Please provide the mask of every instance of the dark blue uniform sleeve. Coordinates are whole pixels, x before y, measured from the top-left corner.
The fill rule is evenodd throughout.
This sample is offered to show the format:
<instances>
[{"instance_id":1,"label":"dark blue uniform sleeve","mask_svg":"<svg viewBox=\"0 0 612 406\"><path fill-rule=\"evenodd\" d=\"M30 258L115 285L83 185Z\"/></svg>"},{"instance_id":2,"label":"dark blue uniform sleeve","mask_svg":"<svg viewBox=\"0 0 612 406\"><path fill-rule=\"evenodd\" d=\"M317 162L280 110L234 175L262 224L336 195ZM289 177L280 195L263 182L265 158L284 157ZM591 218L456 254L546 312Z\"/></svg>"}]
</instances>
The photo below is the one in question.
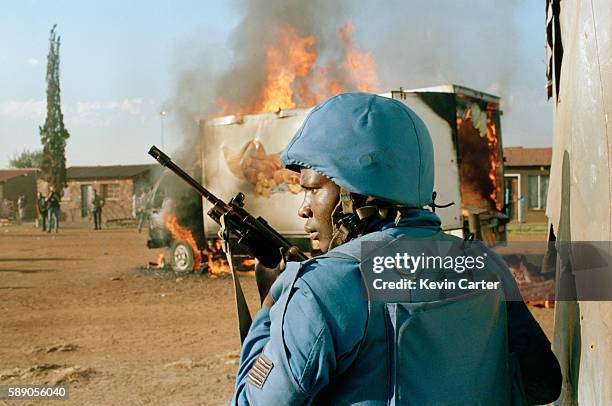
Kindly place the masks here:
<instances>
[{"instance_id":1,"label":"dark blue uniform sleeve","mask_svg":"<svg viewBox=\"0 0 612 406\"><path fill-rule=\"evenodd\" d=\"M232 404L249 404L244 397L238 395L244 395L244 388L247 382L247 376L250 369L262 351L270 336L270 327L269 308L263 308L257 314L253 321L248 334L243 343L239 367L237 376L236 390Z\"/></svg>"},{"instance_id":2,"label":"dark blue uniform sleeve","mask_svg":"<svg viewBox=\"0 0 612 406\"><path fill-rule=\"evenodd\" d=\"M562 383L562 376L559 363L551 348L550 342L529 310L523 300L515 280L501 257L494 253L489 256L504 272L501 277L505 293L508 319L508 330L509 350L516 355L519 362L524 389L529 404L544 404L551 403L559 397Z\"/></svg>"},{"instance_id":3,"label":"dark blue uniform sleeve","mask_svg":"<svg viewBox=\"0 0 612 406\"><path fill-rule=\"evenodd\" d=\"M367 317L367 305L361 296L360 274L355 264L343 260L327 259L325 265L314 263L305 268L298 279L294 274L294 283L288 283L286 275L281 282L282 292L267 315L259 313L244 343L233 404L252 404L309 404L319 392L328 385L332 376L348 368L357 354L357 350L364 334ZM278 285L273 288L273 296L278 293Z\"/></svg>"}]
</instances>

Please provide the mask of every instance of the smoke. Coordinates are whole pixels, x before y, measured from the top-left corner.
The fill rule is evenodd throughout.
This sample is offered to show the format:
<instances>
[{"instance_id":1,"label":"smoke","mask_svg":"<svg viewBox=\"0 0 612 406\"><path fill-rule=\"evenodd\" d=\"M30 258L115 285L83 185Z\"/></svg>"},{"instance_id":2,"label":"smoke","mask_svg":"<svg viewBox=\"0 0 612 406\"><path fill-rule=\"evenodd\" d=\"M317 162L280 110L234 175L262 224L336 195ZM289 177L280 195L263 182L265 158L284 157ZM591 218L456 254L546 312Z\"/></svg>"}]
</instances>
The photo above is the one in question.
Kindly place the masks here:
<instances>
[{"instance_id":1,"label":"smoke","mask_svg":"<svg viewBox=\"0 0 612 406\"><path fill-rule=\"evenodd\" d=\"M521 72L520 50L522 46L519 35L520 27L520 1L502 1L476 0L459 2L445 1L418 2L394 0L385 3L392 12L378 14L378 18L369 26L378 26L377 30L370 30L363 38L365 49L372 49L379 63L381 77L386 86L411 88L453 83L491 92L504 97L509 90L509 86ZM375 10L366 10L370 16ZM545 38L540 38L542 46Z\"/></svg>"},{"instance_id":2,"label":"smoke","mask_svg":"<svg viewBox=\"0 0 612 406\"><path fill-rule=\"evenodd\" d=\"M189 41L190 46L184 45L177 47L175 67L178 72L175 93L167 103L168 110L172 112L186 138L185 146L192 146L198 133L198 121L220 112L219 103L223 101L233 105L251 105L259 95L265 76L266 44L277 43L278 27L284 24L293 27L300 36L316 36L315 48L320 60L329 60L339 54L338 30L349 17L348 1L311 0L306 2L298 0L245 0L234 2L235 10L244 10L244 18L233 31L225 44L203 43L200 37ZM194 49L193 44L201 44L198 49Z\"/></svg>"},{"instance_id":3,"label":"smoke","mask_svg":"<svg viewBox=\"0 0 612 406\"><path fill-rule=\"evenodd\" d=\"M254 0L245 2L246 16L230 37L229 45L233 64L230 69L223 73L217 83L219 92L231 102L239 101L248 105L252 104L258 96L265 73L265 44L272 44L277 43L278 27L282 25L293 27L301 37L313 35L316 39L315 47L318 54L324 55L335 50L336 43L331 42L332 49L327 49L330 45L329 40L337 38L337 31L346 19L341 17L348 10L342 2L334 2L322 0L307 1L293 0Z\"/></svg>"},{"instance_id":4,"label":"smoke","mask_svg":"<svg viewBox=\"0 0 612 406\"><path fill-rule=\"evenodd\" d=\"M544 50L544 6L540 16L532 17L533 11L526 2L518 0L499 1L475 0L460 2L434 0L427 2L399 0L372 2L313 0L243 0L233 2L233 9L244 15L224 43L213 43L196 36L186 44L177 47L175 69L178 74L174 96L168 103L186 139L185 145L190 152L198 132L198 121L220 112L219 102L224 101L234 105L251 105L259 95L265 76L266 44L275 44L278 25L291 25L300 36L316 36L317 63L337 65L343 57L343 45L337 34L347 20L353 21L355 40L363 50L373 54L377 63L382 92L402 87L406 89L452 83L463 85L501 96L504 112L504 134L534 131L539 135L550 135L550 120L541 120L540 116L551 111L542 101L545 97ZM530 37L524 24L541 27L541 38ZM520 105L515 120L512 114L515 103ZM333 78L337 72L331 69L325 72ZM533 110L525 105L538 105Z\"/></svg>"},{"instance_id":5,"label":"smoke","mask_svg":"<svg viewBox=\"0 0 612 406\"><path fill-rule=\"evenodd\" d=\"M516 0L482 0L450 1L434 0L427 2L391 0L384 2L384 8L377 2L359 10L359 17L355 19L356 35L363 49L373 52L378 62L379 74L385 91L402 86L407 89L454 83L500 96L503 111L502 128L504 145L550 146L552 139L552 106L546 102L545 4Z\"/></svg>"}]
</instances>

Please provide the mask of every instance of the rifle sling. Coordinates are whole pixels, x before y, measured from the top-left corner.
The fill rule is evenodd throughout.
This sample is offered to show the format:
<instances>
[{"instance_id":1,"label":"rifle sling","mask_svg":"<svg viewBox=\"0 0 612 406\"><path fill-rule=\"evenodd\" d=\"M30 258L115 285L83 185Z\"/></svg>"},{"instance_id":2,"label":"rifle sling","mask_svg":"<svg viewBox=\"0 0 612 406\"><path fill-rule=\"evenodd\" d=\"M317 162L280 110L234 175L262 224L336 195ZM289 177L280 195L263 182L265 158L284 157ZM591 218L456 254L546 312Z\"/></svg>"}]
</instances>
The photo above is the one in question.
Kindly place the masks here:
<instances>
[{"instance_id":1,"label":"rifle sling","mask_svg":"<svg viewBox=\"0 0 612 406\"><path fill-rule=\"evenodd\" d=\"M231 271L234 284L235 300L236 301L238 318L241 343L243 343L246 337L252 323L252 319L250 313L243 291L240 284L239 277L236 270L234 269L233 264L230 245L229 232L225 226L224 216L221 216L220 220L221 224L221 229L219 234L222 236L224 248L223 249L226 255L227 261Z\"/></svg>"}]
</instances>

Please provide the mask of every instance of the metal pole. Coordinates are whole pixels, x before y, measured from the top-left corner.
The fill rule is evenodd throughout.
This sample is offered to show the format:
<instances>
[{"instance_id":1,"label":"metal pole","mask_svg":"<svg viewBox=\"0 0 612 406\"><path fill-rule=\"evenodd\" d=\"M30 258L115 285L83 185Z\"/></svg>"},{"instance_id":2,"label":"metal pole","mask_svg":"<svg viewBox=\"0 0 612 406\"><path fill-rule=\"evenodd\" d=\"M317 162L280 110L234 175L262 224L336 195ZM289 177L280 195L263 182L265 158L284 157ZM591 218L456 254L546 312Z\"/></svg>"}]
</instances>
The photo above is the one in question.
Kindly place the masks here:
<instances>
[{"instance_id":1,"label":"metal pole","mask_svg":"<svg viewBox=\"0 0 612 406\"><path fill-rule=\"evenodd\" d=\"M164 118L166 114L166 112L165 111L162 111L158 114L160 114L161 130L161 141L162 149L164 149Z\"/></svg>"}]
</instances>

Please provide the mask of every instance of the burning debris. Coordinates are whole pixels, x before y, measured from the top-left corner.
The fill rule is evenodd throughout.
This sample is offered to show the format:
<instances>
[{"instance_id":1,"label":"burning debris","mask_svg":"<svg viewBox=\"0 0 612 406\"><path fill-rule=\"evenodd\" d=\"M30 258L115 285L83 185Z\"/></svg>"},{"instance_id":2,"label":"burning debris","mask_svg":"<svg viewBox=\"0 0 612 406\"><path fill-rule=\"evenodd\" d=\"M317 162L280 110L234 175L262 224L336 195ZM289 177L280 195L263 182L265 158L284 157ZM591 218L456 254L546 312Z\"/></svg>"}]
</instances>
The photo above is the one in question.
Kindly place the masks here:
<instances>
[{"instance_id":1,"label":"burning debris","mask_svg":"<svg viewBox=\"0 0 612 406\"><path fill-rule=\"evenodd\" d=\"M487 107L486 120L487 125L486 130L486 136L489 153L489 157L490 169L488 174L492 187L492 191L489 196L494 203L497 210L501 211L503 207L503 200L501 197L501 188L500 175L502 167L502 160L500 156L499 138L497 135L497 127L494 121L494 115L495 107L489 104Z\"/></svg>"},{"instance_id":2,"label":"burning debris","mask_svg":"<svg viewBox=\"0 0 612 406\"><path fill-rule=\"evenodd\" d=\"M477 102L468 103L466 108L456 121L459 145L459 152L464 159L469 159L469 164L460 165L462 178L461 182L463 202L466 207L477 210L490 209L501 211L503 207L502 190L502 167L503 163L500 153L501 147L497 121L499 112L499 104L486 103L483 109Z\"/></svg>"},{"instance_id":3,"label":"burning debris","mask_svg":"<svg viewBox=\"0 0 612 406\"><path fill-rule=\"evenodd\" d=\"M166 265L165 259L165 255L164 253L160 253L156 262L149 262L145 265L145 269L149 270L150 269L164 269Z\"/></svg>"},{"instance_id":4,"label":"burning debris","mask_svg":"<svg viewBox=\"0 0 612 406\"><path fill-rule=\"evenodd\" d=\"M531 263L525 255L519 254L514 255L504 255L503 258L508 266L517 283L517 284L526 303L531 306L536 307L550 308L554 307L555 299L555 273L543 273L539 267ZM537 257L536 262L541 263L541 258Z\"/></svg>"},{"instance_id":5,"label":"burning debris","mask_svg":"<svg viewBox=\"0 0 612 406\"><path fill-rule=\"evenodd\" d=\"M222 245L220 241L216 239L216 241L209 243L205 253L207 257L207 272L211 275L217 276L223 274L228 274L231 272L228 264L226 258L226 256L222 249Z\"/></svg>"}]
</instances>

